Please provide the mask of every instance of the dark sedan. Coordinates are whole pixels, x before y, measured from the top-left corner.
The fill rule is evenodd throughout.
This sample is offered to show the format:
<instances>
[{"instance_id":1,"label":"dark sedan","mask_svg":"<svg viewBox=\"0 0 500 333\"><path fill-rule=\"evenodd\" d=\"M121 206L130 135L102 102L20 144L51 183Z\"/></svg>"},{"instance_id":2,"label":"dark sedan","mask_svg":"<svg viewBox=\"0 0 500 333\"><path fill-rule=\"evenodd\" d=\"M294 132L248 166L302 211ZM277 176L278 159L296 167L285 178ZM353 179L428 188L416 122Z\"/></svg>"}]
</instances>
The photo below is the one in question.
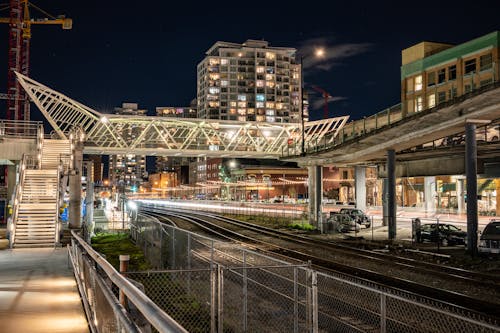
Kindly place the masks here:
<instances>
[{"instance_id":1,"label":"dark sedan","mask_svg":"<svg viewBox=\"0 0 500 333\"><path fill-rule=\"evenodd\" d=\"M465 246L467 237L467 233L463 231L459 228L453 225L449 224L443 224L431 223L429 224L422 224L417 235L417 241L422 242L426 240L433 242L440 242L442 246L461 244Z\"/></svg>"}]
</instances>

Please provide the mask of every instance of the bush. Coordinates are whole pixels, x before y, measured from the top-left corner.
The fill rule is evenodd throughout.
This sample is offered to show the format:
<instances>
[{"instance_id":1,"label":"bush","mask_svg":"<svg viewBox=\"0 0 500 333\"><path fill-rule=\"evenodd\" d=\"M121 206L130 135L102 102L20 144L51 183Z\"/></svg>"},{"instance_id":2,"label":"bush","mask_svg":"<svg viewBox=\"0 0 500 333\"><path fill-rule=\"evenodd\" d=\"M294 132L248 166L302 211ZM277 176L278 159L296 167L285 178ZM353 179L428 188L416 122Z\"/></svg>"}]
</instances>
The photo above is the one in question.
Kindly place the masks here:
<instances>
[{"instance_id":1,"label":"bush","mask_svg":"<svg viewBox=\"0 0 500 333\"><path fill-rule=\"evenodd\" d=\"M102 254L106 259L115 269L119 270L119 255L130 255L129 271L140 271L150 269L150 266L147 262L141 249L134 244L131 240L128 233L113 234L107 233L102 233L92 237L91 242L92 247L98 252Z\"/></svg>"}]
</instances>

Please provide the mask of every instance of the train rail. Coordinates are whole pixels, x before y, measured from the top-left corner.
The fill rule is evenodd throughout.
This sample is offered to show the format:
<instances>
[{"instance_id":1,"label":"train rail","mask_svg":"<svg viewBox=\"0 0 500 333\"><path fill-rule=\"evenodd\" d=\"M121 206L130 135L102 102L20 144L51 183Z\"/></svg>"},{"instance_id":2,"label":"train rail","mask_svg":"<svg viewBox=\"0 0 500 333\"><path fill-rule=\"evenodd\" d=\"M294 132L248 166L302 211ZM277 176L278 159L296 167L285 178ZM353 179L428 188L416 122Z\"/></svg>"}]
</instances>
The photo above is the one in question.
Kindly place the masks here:
<instances>
[{"instance_id":1,"label":"train rail","mask_svg":"<svg viewBox=\"0 0 500 333\"><path fill-rule=\"evenodd\" d=\"M188 212L142 205L141 210L145 213L154 215L160 219L167 218L181 228L196 232L201 232L217 238L228 240L252 247L258 251L264 251L303 262L311 262L316 269L334 274L340 274L356 279L366 284L376 284L381 288L394 289L441 302L445 306L449 304L484 315L500 318L500 304L489 301L491 299L499 299L500 289L499 279L492 275L465 270L377 252L355 248L340 244L288 233L208 213ZM447 288L435 286L444 283ZM470 294L462 292L467 290Z\"/></svg>"}]
</instances>

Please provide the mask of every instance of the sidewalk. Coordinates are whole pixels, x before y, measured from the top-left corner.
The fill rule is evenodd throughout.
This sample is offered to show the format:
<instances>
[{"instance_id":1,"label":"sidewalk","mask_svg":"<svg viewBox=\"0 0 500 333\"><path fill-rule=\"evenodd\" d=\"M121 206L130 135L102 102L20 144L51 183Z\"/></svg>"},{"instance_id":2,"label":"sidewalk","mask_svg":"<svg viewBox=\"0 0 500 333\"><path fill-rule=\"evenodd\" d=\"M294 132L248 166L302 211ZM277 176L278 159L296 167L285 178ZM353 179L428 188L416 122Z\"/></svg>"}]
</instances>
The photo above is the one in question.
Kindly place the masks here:
<instances>
[{"instance_id":1,"label":"sidewalk","mask_svg":"<svg viewBox=\"0 0 500 333\"><path fill-rule=\"evenodd\" d=\"M55 333L83 333L89 332L87 321L80 298L74 276L68 260L67 248L36 248L28 249L0 250L0 332L44 333L48 332Z\"/></svg>"}]
</instances>

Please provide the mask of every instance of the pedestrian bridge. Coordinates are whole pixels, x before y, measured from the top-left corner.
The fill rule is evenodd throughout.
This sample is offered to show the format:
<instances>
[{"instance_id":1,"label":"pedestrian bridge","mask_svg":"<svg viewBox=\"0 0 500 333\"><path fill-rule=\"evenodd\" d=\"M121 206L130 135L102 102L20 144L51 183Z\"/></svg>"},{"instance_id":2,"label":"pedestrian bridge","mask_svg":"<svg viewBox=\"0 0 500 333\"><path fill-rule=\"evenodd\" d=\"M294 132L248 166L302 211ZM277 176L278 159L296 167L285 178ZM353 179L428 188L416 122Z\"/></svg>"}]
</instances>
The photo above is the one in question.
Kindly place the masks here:
<instances>
[{"instance_id":1,"label":"pedestrian bridge","mask_svg":"<svg viewBox=\"0 0 500 333\"><path fill-rule=\"evenodd\" d=\"M318 139L331 144L350 116L345 116L316 121L306 122L303 131L300 123L270 123L209 120L205 119L115 115L101 113L70 98L26 76L16 73L19 82L50 124L59 138L68 139L70 131L80 128L85 135L83 153L88 154L132 154L152 156L229 157L271 159L278 159L285 151L298 149L304 137L306 146Z\"/></svg>"}]
</instances>

